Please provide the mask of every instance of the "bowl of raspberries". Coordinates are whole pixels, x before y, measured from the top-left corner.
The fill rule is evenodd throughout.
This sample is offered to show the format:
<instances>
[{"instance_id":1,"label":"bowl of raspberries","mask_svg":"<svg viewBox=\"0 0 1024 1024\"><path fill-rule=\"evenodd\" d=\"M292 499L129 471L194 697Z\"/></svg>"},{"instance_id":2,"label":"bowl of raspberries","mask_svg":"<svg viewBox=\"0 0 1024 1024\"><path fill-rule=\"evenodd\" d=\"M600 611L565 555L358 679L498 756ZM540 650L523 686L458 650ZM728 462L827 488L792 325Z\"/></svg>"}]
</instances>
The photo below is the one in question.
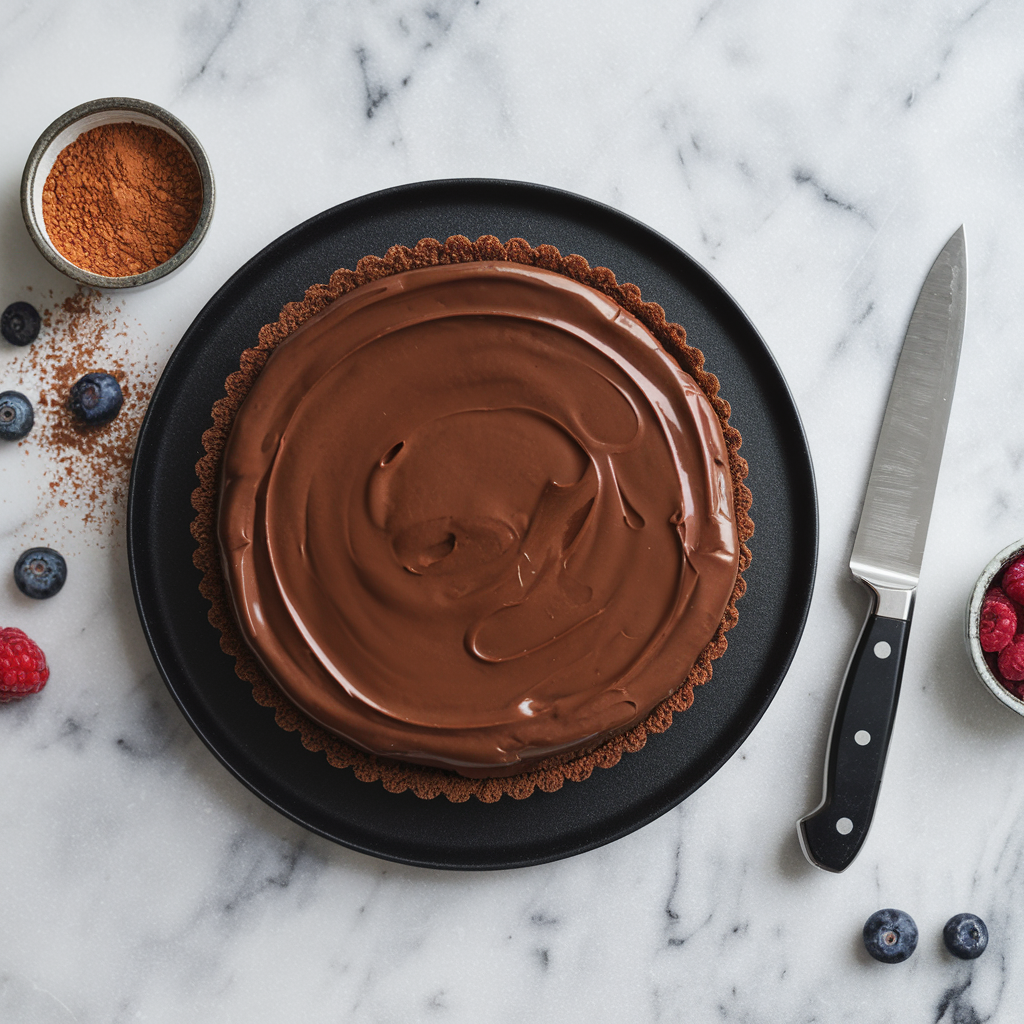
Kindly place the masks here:
<instances>
[{"instance_id":1,"label":"bowl of raspberries","mask_svg":"<svg viewBox=\"0 0 1024 1024\"><path fill-rule=\"evenodd\" d=\"M999 701L1019 714L1024 715L1024 539L1005 548L986 566L972 593L967 612L967 646L978 675Z\"/></svg>"}]
</instances>

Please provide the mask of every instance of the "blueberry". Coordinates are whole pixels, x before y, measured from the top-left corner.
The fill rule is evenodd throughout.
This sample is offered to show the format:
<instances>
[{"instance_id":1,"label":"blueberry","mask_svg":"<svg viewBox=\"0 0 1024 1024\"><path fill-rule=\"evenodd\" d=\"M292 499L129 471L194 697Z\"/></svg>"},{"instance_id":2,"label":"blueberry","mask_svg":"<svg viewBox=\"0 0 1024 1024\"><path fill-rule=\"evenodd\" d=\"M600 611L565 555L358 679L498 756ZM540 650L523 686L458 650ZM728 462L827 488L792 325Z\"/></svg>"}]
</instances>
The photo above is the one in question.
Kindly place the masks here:
<instances>
[{"instance_id":1,"label":"blueberry","mask_svg":"<svg viewBox=\"0 0 1024 1024\"><path fill-rule=\"evenodd\" d=\"M34 413L32 404L25 396L18 392L12 391L0 392L0 439L8 441L16 441L26 436L32 428L34 421Z\"/></svg>"},{"instance_id":2,"label":"blueberry","mask_svg":"<svg viewBox=\"0 0 1024 1024\"><path fill-rule=\"evenodd\" d=\"M26 551L19 558L14 569L14 576L16 584L23 594L33 599L44 599L56 595L66 582L67 570L65 559L57 552L49 548L34 548Z\"/></svg>"},{"instance_id":3,"label":"blueberry","mask_svg":"<svg viewBox=\"0 0 1024 1024\"><path fill-rule=\"evenodd\" d=\"M73 415L85 424L92 425L103 424L112 421L118 414L124 402L119 382L112 376L106 373L94 372L85 375L71 387L69 401L69 407Z\"/></svg>"},{"instance_id":4,"label":"blueberry","mask_svg":"<svg viewBox=\"0 0 1024 1024\"><path fill-rule=\"evenodd\" d=\"M978 916L968 913L954 915L945 925L943 931L943 940L948 951L954 956L965 960L977 958L985 951L988 943L988 932L985 924Z\"/></svg>"},{"instance_id":5,"label":"blueberry","mask_svg":"<svg viewBox=\"0 0 1024 1024\"><path fill-rule=\"evenodd\" d=\"M876 912L869 917L863 928L863 938L866 950L873 958L885 963L899 963L909 958L915 950L918 940L918 932L916 924L910 916L902 911L894 909L884 909Z\"/></svg>"},{"instance_id":6,"label":"blueberry","mask_svg":"<svg viewBox=\"0 0 1024 1024\"><path fill-rule=\"evenodd\" d=\"M19 301L9 305L0 316L0 334L10 343L14 345L23 346L30 344L38 336L41 322L39 314L33 306L26 302Z\"/></svg>"}]
</instances>

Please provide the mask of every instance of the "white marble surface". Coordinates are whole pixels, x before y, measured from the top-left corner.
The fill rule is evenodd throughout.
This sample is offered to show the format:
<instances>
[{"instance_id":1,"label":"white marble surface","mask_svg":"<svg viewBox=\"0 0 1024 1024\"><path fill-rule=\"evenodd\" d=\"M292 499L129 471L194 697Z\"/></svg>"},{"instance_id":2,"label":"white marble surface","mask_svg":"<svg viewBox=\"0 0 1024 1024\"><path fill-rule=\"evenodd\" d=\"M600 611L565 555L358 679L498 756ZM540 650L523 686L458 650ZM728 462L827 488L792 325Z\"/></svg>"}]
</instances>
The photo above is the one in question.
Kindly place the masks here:
<instances>
[{"instance_id":1,"label":"white marble surface","mask_svg":"<svg viewBox=\"0 0 1024 1024\"><path fill-rule=\"evenodd\" d=\"M1019 1021L1024 995L1024 722L996 704L972 675L962 644L962 610L977 573L995 551L1024 534L1024 287L1024 8L1011 0L641 2L354 2L191 0L178 4L1 0L0 305L19 297L52 305L72 289L32 248L17 207L21 166L39 131L63 110L100 95L134 95L169 107L205 141L218 180L218 207L207 242L185 269L153 289L109 299L107 340L151 380L196 312L234 269L278 234L325 207L386 186L428 178L482 176L540 181L604 201L652 225L710 268L750 314L780 362L800 408L815 460L820 502L820 569L804 641L774 703L736 757L683 805L626 839L568 861L497 874L445 873L386 864L318 839L267 808L229 775L191 732L158 677L134 616L118 499L44 501L58 468L39 445L0 451L0 567L32 543L48 542L69 556L70 583L56 600L32 603L0 584L0 624L22 626L47 649L54 675L40 697L0 708L0 1020L5 1022L520 1021ZM793 822L818 801L827 723L867 601L844 567L898 347L925 269L961 221L968 232L971 292L964 351L890 758L873 829L857 862L841 876L811 870L799 854ZM919 950L907 964L886 968L867 959L858 937L865 917L884 905L907 909L922 929ZM989 951L971 966L952 960L941 947L941 924L964 909L983 915L993 933ZM19 374L20 352L0 346L0 389Z\"/></svg>"}]
</instances>

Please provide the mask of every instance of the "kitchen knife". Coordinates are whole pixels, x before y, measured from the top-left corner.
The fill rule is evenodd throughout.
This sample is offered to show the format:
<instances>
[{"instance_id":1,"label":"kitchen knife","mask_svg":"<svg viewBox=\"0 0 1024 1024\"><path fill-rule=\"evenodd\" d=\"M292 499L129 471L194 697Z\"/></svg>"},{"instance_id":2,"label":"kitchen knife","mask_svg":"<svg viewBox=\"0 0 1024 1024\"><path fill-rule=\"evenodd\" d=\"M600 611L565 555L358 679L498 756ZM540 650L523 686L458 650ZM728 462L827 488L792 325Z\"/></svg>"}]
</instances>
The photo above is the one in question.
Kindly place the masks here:
<instances>
[{"instance_id":1,"label":"kitchen knife","mask_svg":"<svg viewBox=\"0 0 1024 1024\"><path fill-rule=\"evenodd\" d=\"M862 846L871 821L880 785L898 698L912 613L958 367L966 311L966 250L962 225L946 243L927 275L909 323L884 416L850 563L851 572L873 592L873 606L854 652L837 703L826 758L824 792L821 804L797 824L803 854L816 866L836 873L848 867Z\"/></svg>"}]
</instances>

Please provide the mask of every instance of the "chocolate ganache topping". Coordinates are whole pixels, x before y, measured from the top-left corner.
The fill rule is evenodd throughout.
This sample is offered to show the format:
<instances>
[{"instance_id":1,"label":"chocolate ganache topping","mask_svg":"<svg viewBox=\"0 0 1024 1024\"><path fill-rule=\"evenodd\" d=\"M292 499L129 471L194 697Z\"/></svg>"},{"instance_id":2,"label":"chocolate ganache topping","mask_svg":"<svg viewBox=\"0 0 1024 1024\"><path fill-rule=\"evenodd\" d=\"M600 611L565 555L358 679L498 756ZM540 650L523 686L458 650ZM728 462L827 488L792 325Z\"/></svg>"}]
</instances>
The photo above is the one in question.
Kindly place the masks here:
<instances>
[{"instance_id":1,"label":"chocolate ganache topping","mask_svg":"<svg viewBox=\"0 0 1024 1024\"><path fill-rule=\"evenodd\" d=\"M512 774L551 756L587 749L635 724L680 685L719 624L735 584L739 550L727 453L719 421L705 396L643 325L606 295L560 274L514 263L475 262L406 271L354 289L300 327L275 350L237 414L223 459L218 533L228 589L244 637L269 675L300 709L347 741L368 752L480 777Z\"/></svg>"}]
</instances>

